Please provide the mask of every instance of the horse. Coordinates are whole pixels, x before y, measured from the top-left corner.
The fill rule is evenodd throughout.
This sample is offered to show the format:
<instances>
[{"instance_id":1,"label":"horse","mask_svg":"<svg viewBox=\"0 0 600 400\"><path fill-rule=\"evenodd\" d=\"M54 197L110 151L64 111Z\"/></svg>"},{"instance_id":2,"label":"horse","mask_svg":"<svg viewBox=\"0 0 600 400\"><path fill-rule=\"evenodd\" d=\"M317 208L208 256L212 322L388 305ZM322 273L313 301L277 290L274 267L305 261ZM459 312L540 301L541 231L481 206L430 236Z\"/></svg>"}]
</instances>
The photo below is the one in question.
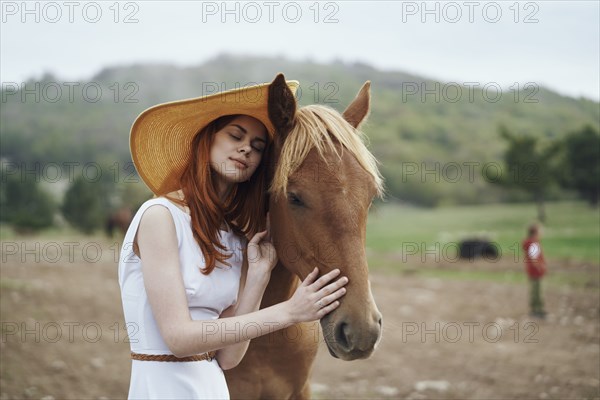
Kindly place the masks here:
<instances>
[{"instance_id":1,"label":"horse","mask_svg":"<svg viewBox=\"0 0 600 400\"><path fill-rule=\"evenodd\" d=\"M336 268L350 279L339 307L319 321L329 354L344 361L371 357L382 337L382 317L371 294L365 245L368 211L374 198L383 196L383 180L377 168L377 162L363 143L363 134L357 129L370 111L370 82L366 82L343 114L323 105L310 105L297 109L294 96L286 84L283 75L279 73L269 89L269 116L277 132L272 148L268 207L270 215L271 236L278 255L278 262L273 270L260 307L264 308L289 299L301 282L316 265L322 275ZM318 322L290 326L251 340L245 356L237 367L224 371L232 398L310 399L310 375L319 345Z\"/></svg>"},{"instance_id":2,"label":"horse","mask_svg":"<svg viewBox=\"0 0 600 400\"><path fill-rule=\"evenodd\" d=\"M114 229L117 228L125 235L134 215L131 209L127 207L122 207L108 214L105 221L105 230L108 237L112 238Z\"/></svg>"}]
</instances>

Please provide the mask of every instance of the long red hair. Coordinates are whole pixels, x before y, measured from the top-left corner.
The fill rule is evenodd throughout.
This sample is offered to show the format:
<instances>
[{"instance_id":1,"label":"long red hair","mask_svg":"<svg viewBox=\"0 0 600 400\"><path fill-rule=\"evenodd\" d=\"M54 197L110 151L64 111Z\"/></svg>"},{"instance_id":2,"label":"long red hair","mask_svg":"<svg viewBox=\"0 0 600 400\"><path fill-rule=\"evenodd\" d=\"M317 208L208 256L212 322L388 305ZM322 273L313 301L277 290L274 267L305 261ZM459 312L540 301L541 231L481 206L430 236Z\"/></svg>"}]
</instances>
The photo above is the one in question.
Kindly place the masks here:
<instances>
[{"instance_id":1,"label":"long red hair","mask_svg":"<svg viewBox=\"0 0 600 400\"><path fill-rule=\"evenodd\" d=\"M241 236L251 237L256 233L264 229L268 204L268 171L267 164L270 152L271 142L267 134L267 142L259 165L248 181L235 184L225 201L221 203L217 193L213 170L210 165L210 151L216 133L222 129L239 115L227 115L214 120L196 134L192 142L190 160L180 179L180 186L184 195L185 202L169 197L169 199L189 207L193 234L205 258L205 267L201 269L202 273L208 275L214 270L217 261L226 265L230 265L227 261L234 253L225 253L228 249L220 243L218 236L220 227L225 220L232 231Z\"/></svg>"}]
</instances>

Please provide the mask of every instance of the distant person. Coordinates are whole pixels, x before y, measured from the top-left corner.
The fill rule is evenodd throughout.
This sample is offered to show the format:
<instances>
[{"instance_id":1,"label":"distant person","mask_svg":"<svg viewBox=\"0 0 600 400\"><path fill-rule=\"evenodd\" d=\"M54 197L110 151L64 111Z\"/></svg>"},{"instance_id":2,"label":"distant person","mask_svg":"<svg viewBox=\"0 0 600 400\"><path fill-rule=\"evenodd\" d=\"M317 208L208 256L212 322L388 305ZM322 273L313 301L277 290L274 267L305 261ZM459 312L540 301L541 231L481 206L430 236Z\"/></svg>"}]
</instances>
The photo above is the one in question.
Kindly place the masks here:
<instances>
[{"instance_id":1,"label":"distant person","mask_svg":"<svg viewBox=\"0 0 600 400\"><path fill-rule=\"evenodd\" d=\"M546 271L546 265L540 242L541 232L540 225L534 224L528 228L528 236L523 242L523 249L525 253L525 264L530 284L530 306L531 310L530 315L534 317L544 318L546 314L541 294L541 280Z\"/></svg>"}]
</instances>

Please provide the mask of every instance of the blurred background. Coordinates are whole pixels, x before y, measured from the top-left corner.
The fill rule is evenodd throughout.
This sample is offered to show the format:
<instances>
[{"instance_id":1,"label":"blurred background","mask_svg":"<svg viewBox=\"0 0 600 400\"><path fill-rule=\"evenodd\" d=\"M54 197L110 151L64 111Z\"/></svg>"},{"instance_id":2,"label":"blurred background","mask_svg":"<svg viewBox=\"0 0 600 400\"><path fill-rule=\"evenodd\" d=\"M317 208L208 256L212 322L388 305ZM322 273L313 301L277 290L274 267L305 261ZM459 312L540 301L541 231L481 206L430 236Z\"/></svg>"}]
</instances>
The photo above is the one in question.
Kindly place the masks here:
<instances>
[{"instance_id":1,"label":"blurred background","mask_svg":"<svg viewBox=\"0 0 600 400\"><path fill-rule=\"evenodd\" d=\"M138 206L152 196L137 175L129 154L128 132L136 116L149 106L272 80L279 71L300 82L299 105L320 103L342 111L366 80L371 80L372 109L367 123L362 126L385 179L387 195L370 210L367 245L373 294L384 317L384 333L381 347L370 360L343 362L320 350L311 382L314 398L600 398L600 212L598 206L600 190L600 11L598 2L365 2L15 2L1 2L0 204L1 286L0 399L124 398L127 394L130 364L116 269L124 231ZM522 242L531 223L542 224L541 244L549 271L541 283L547 314L545 319L530 317Z\"/></svg>"}]
</instances>

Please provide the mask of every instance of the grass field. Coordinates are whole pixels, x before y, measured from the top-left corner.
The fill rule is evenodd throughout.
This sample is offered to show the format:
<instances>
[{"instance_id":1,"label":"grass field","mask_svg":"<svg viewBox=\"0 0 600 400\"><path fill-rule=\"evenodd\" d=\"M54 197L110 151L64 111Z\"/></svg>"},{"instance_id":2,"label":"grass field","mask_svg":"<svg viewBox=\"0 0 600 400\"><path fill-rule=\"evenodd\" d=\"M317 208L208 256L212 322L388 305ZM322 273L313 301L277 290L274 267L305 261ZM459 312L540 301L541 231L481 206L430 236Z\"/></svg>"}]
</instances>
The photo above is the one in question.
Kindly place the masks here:
<instances>
[{"instance_id":1,"label":"grass field","mask_svg":"<svg viewBox=\"0 0 600 400\"><path fill-rule=\"evenodd\" d=\"M533 222L536 215L535 204L502 204L471 206L458 206L427 209L391 204L381 204L372 208L367 225L367 252L371 269L394 273L414 273L452 279L489 280L501 282L524 282L525 278L522 269L523 256L521 246L528 225ZM591 208L584 202L559 202L546 204L547 221L543 228L542 245L546 259L561 266L589 264L596 274L600 263L600 210ZM486 238L496 243L501 252L503 268L491 268L492 262L482 262L489 267L483 268L456 260L457 242L472 237ZM56 240L80 240L99 241L113 252L121 246L116 239L111 241L99 231L94 235L85 237L70 227L45 229L29 239ZM568 268L556 268L558 273L549 275L549 283L583 285L587 281L576 274L572 274ZM16 234L8 225L0 225L0 240L7 241L28 237ZM423 268L435 264L436 268Z\"/></svg>"},{"instance_id":2,"label":"grass field","mask_svg":"<svg viewBox=\"0 0 600 400\"><path fill-rule=\"evenodd\" d=\"M452 207L445 207L434 209L424 209L388 204L374 208L369 217L367 232L367 247L374 252L401 252L408 249L414 249L415 243L420 251L437 247L451 249L450 244L471 237L484 237L498 244L503 256L520 254L520 247L528 225L535 220L537 214L535 204L504 204ZM600 210L591 208L587 204L580 202L560 202L546 204L547 220L543 228L542 246L547 259L587 262L600 265Z\"/></svg>"}]
</instances>

